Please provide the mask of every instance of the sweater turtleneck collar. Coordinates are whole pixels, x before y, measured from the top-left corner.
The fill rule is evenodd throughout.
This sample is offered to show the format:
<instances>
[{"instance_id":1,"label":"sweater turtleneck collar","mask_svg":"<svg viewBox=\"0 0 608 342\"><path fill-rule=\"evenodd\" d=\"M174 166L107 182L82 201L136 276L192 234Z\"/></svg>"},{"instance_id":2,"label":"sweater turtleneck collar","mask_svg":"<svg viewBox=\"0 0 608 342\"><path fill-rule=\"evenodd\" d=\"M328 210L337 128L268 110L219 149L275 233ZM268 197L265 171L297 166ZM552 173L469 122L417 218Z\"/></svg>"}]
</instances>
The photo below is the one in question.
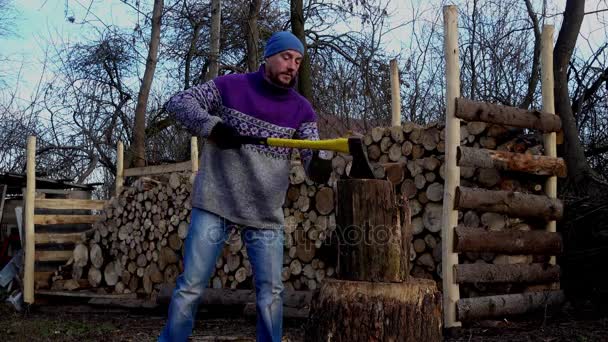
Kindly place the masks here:
<instances>
[{"instance_id":1,"label":"sweater turtleneck collar","mask_svg":"<svg viewBox=\"0 0 608 342\"><path fill-rule=\"evenodd\" d=\"M287 87L279 85L271 81L266 75L265 64L261 64L257 72L253 73L253 76L258 83L260 84L263 89L271 93L278 95L284 95L288 93L292 90L296 83L295 80L292 86Z\"/></svg>"}]
</instances>

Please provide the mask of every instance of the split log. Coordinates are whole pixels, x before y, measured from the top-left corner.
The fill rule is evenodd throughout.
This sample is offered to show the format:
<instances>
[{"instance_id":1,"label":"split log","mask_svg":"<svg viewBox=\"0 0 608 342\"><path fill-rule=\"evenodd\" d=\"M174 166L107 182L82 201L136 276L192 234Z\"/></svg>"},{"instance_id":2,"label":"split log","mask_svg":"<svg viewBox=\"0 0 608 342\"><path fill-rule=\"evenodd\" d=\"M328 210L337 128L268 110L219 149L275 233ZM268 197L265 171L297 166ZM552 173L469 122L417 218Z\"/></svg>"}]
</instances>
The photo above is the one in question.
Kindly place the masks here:
<instances>
[{"instance_id":1,"label":"split log","mask_svg":"<svg viewBox=\"0 0 608 342\"><path fill-rule=\"evenodd\" d=\"M90 256L91 264L96 268L101 268L103 265L104 257L103 259L102 251L101 247L97 244L92 244L91 248L90 249Z\"/></svg>"},{"instance_id":2,"label":"split log","mask_svg":"<svg viewBox=\"0 0 608 342\"><path fill-rule=\"evenodd\" d=\"M465 264L455 265L455 269L454 278L456 283L502 283L506 282L513 283L549 283L559 281L560 275L560 270L559 266L555 265L536 263L532 264L519 264L501 265L478 263L473 264Z\"/></svg>"},{"instance_id":3,"label":"split log","mask_svg":"<svg viewBox=\"0 0 608 342\"><path fill-rule=\"evenodd\" d=\"M561 253L562 249L562 240L560 233L542 231L538 230L534 231L522 231L514 230L490 232L483 229L475 229L462 226L458 226L455 231L454 242L454 250L458 252L486 252L510 254L556 255Z\"/></svg>"},{"instance_id":4,"label":"split log","mask_svg":"<svg viewBox=\"0 0 608 342\"><path fill-rule=\"evenodd\" d=\"M98 286L101 282L102 278L102 274L100 270L98 268L92 267L88 269L88 280L89 284L93 287L98 287Z\"/></svg>"},{"instance_id":5,"label":"split log","mask_svg":"<svg viewBox=\"0 0 608 342\"><path fill-rule=\"evenodd\" d=\"M544 292L530 292L519 294L514 294L461 299L456 303L456 308L458 320L464 322L490 318L500 318L511 315L519 315L554 307L560 306L565 300L565 296L563 291L548 291Z\"/></svg>"},{"instance_id":6,"label":"split log","mask_svg":"<svg viewBox=\"0 0 608 342\"><path fill-rule=\"evenodd\" d=\"M105 266L104 271L104 279L107 285L112 286L113 286L117 283L118 279L118 274L117 274L115 269L114 262L110 262Z\"/></svg>"},{"instance_id":7,"label":"split log","mask_svg":"<svg viewBox=\"0 0 608 342\"><path fill-rule=\"evenodd\" d=\"M392 184L397 185L401 183L404 179L405 175L405 170L406 164L402 162L397 162L393 163L379 164L384 170L385 175L386 179L392 183Z\"/></svg>"},{"instance_id":8,"label":"split log","mask_svg":"<svg viewBox=\"0 0 608 342\"><path fill-rule=\"evenodd\" d=\"M520 108L504 106L482 102L477 102L462 98L456 99L456 106L455 117L469 121L481 121L489 123L512 126L516 127L537 129L545 133L556 132L561 129L561 121L558 115L539 111L520 109Z\"/></svg>"},{"instance_id":9,"label":"split log","mask_svg":"<svg viewBox=\"0 0 608 342\"><path fill-rule=\"evenodd\" d=\"M315 196L315 207L321 215L326 215L330 213L334 210L334 193L332 188L326 187L321 187L317 192Z\"/></svg>"},{"instance_id":10,"label":"split log","mask_svg":"<svg viewBox=\"0 0 608 342\"><path fill-rule=\"evenodd\" d=\"M382 283L360 282L328 279L323 282L318 296L313 300L309 317L305 329L305 341L313 342L334 340L343 341L442 341L441 296L433 280L413 279L400 283Z\"/></svg>"},{"instance_id":11,"label":"split log","mask_svg":"<svg viewBox=\"0 0 608 342\"><path fill-rule=\"evenodd\" d=\"M457 148L457 163L461 166L469 166L510 171L515 171L524 172L537 175L566 177L567 169L564 160L560 158L520 153L515 153L485 149L480 149L461 146Z\"/></svg>"},{"instance_id":12,"label":"split log","mask_svg":"<svg viewBox=\"0 0 608 342\"><path fill-rule=\"evenodd\" d=\"M550 198L546 196L528 194L517 192L497 191L493 191L482 189L463 187L457 187L455 197L455 209L475 209L492 212L507 214L514 217L529 217L540 218L548 221L561 219L563 212L563 206L561 201L555 198Z\"/></svg>"},{"instance_id":13,"label":"split log","mask_svg":"<svg viewBox=\"0 0 608 342\"><path fill-rule=\"evenodd\" d=\"M338 182L338 208L336 217L338 237L340 239L339 258L338 262L340 266L339 274L342 279L370 281L403 281L408 275L409 265L403 263L404 259L409 263L409 257L402 258L403 249L402 245L404 237L400 226L399 209L396 204L395 194L391 183L383 180L354 180L342 180Z\"/></svg>"}]
</instances>

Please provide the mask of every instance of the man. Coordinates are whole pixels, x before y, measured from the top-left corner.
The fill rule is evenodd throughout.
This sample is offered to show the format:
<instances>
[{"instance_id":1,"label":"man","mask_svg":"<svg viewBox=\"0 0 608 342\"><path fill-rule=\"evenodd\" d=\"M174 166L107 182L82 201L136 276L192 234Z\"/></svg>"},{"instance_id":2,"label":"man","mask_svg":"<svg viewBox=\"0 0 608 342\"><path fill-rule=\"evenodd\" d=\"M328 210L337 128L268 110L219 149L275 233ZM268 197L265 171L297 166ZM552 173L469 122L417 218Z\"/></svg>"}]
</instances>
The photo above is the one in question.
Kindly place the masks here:
<instances>
[{"instance_id":1,"label":"man","mask_svg":"<svg viewBox=\"0 0 608 342\"><path fill-rule=\"evenodd\" d=\"M282 334L282 298L283 288L281 276L283 258L284 220L282 207L288 186L290 149L253 145L240 145L239 136L256 136L286 138L318 139L316 116L309 102L293 89L305 49L299 39L289 32L277 32L269 39L265 48L265 62L257 72L237 75L226 75L179 93L170 99L166 108L180 122L193 132L208 139L201 153L200 171L196 176L192 191L192 215L184 253L184 271L178 278L169 309L168 321L159 338L160 341L185 341L193 330L194 318L204 289L207 285L232 224L244 225L242 235L252 267L256 292L257 324L257 341L280 341ZM312 180L326 181L331 171L331 162L320 158L318 153L306 150L299 153L308 173Z\"/></svg>"}]
</instances>

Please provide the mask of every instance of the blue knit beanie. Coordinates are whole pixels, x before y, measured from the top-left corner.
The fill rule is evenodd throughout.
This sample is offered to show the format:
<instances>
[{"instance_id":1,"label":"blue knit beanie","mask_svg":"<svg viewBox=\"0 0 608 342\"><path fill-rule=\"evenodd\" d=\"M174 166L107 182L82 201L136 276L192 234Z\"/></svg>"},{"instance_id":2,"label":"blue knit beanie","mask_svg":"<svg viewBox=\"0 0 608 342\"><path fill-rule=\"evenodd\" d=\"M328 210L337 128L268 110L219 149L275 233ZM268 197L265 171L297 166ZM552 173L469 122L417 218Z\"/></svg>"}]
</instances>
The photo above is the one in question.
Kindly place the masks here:
<instances>
[{"instance_id":1,"label":"blue knit beanie","mask_svg":"<svg viewBox=\"0 0 608 342\"><path fill-rule=\"evenodd\" d=\"M286 31L281 31L273 34L267 42L266 44L264 56L266 58L281 52L289 49L297 51L303 55L304 55L304 47L301 41L294 35L290 32Z\"/></svg>"}]
</instances>

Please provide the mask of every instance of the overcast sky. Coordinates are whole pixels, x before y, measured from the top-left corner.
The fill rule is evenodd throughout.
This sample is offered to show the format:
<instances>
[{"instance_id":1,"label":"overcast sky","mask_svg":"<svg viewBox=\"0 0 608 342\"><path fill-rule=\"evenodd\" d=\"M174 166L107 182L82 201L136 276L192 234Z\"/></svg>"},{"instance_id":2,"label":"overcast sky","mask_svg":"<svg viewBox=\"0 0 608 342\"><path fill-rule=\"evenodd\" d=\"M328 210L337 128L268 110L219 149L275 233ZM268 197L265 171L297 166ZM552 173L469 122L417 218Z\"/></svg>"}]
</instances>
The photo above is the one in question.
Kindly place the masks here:
<instances>
[{"instance_id":1,"label":"overcast sky","mask_svg":"<svg viewBox=\"0 0 608 342\"><path fill-rule=\"evenodd\" d=\"M3 66L2 73L9 76L7 79L8 87L14 89L19 79L19 95L27 98L43 72L42 62L46 50L53 56L53 45L59 37L66 42L75 42L87 39L87 35L93 37L93 28L102 26L101 22L133 29L137 13L117 0L14 0L17 19L14 26L15 35L1 38L2 54L9 57L11 62ZM422 12L424 16L430 20L441 22L440 5L448 1L430 0L392 0L389 12L392 16L389 20L389 27L396 28L386 36L386 47L395 53L407 43L411 26L403 25L411 20L415 9ZM587 15L583 24L582 35L590 38L590 43L603 42L608 35L606 21L608 17L606 12L599 15ZM586 4L586 12L607 8L606 0L588 0ZM549 11L555 13L563 11L565 0L548 0ZM560 22L553 22L553 20L561 21L561 16L554 16L555 19L548 19L548 24L555 24L557 34ZM78 23L85 21L92 24L79 25L68 22L71 16ZM593 48L579 42L579 48ZM50 71L46 69L47 76Z\"/></svg>"}]
</instances>

